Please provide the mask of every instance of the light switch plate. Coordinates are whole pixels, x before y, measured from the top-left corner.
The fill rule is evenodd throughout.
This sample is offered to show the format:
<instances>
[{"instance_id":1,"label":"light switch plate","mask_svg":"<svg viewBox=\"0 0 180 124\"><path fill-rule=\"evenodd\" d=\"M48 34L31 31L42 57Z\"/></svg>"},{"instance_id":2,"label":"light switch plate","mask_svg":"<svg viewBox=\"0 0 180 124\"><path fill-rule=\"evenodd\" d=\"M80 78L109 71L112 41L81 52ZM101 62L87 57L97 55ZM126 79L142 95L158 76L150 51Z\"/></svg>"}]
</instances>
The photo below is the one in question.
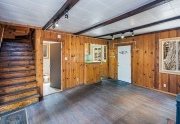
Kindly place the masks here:
<instances>
[{"instance_id":1,"label":"light switch plate","mask_svg":"<svg viewBox=\"0 0 180 124\"><path fill-rule=\"evenodd\" d=\"M65 60L68 60L67 56L66 58L65 56Z\"/></svg>"}]
</instances>

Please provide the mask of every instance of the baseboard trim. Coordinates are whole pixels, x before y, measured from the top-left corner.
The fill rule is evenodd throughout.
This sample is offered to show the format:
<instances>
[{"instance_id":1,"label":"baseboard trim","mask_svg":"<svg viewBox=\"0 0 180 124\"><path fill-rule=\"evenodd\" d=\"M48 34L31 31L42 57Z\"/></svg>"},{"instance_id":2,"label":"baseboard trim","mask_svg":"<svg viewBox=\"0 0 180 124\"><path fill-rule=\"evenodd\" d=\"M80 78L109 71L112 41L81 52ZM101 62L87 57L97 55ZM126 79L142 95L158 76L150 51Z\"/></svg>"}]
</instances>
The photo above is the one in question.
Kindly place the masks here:
<instances>
[{"instance_id":1,"label":"baseboard trim","mask_svg":"<svg viewBox=\"0 0 180 124\"><path fill-rule=\"evenodd\" d=\"M148 89L152 90L166 94L174 96L177 96L177 94L172 93L163 91L161 90L150 88L138 85L139 84L135 84L131 83L134 85Z\"/></svg>"}]
</instances>

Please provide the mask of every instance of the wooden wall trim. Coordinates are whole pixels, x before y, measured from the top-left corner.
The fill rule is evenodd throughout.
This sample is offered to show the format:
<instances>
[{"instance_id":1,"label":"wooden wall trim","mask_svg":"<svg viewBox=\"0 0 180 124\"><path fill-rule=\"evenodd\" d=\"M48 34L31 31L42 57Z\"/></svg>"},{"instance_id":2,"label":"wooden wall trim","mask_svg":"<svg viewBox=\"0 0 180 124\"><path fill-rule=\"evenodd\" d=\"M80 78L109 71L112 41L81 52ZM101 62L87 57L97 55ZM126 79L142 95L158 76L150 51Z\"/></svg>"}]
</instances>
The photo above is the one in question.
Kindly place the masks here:
<instances>
[{"instance_id":1,"label":"wooden wall trim","mask_svg":"<svg viewBox=\"0 0 180 124\"><path fill-rule=\"evenodd\" d=\"M43 44L41 40L41 30L36 29L35 32L35 39L34 37L35 43L34 41L35 45L34 44L35 48L35 62L36 74L36 78L39 89L39 93L41 96L42 98L43 94L43 58L42 60L43 53L42 49L43 45L41 44Z\"/></svg>"},{"instance_id":2,"label":"wooden wall trim","mask_svg":"<svg viewBox=\"0 0 180 124\"><path fill-rule=\"evenodd\" d=\"M43 29L42 28L37 26L33 26L21 24L14 23L12 22L8 22L0 21L0 24L11 26L17 26L27 28L39 29Z\"/></svg>"},{"instance_id":3,"label":"wooden wall trim","mask_svg":"<svg viewBox=\"0 0 180 124\"><path fill-rule=\"evenodd\" d=\"M177 96L177 94L167 92L160 90L152 88L150 88L138 85L139 84L134 84L134 85L148 89L152 90L166 94L172 95L173 96Z\"/></svg>"},{"instance_id":4,"label":"wooden wall trim","mask_svg":"<svg viewBox=\"0 0 180 124\"><path fill-rule=\"evenodd\" d=\"M1 49L1 44L3 41L4 28L2 27L0 27L0 47Z\"/></svg>"}]
</instances>

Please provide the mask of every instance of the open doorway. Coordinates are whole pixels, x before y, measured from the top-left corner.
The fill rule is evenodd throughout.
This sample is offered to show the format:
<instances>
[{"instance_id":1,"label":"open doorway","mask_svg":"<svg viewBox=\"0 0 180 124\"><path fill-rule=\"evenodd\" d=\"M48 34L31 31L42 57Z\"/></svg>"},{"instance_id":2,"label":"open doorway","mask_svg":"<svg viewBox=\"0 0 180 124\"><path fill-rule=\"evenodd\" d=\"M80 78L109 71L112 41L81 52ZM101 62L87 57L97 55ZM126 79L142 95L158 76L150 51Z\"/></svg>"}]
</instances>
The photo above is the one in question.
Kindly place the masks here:
<instances>
[{"instance_id":1,"label":"open doorway","mask_svg":"<svg viewBox=\"0 0 180 124\"><path fill-rule=\"evenodd\" d=\"M62 66L61 61L61 47L62 47L60 42L44 41L43 42L43 81L44 79L43 86L43 96L49 95L54 93L62 91L61 90L61 70Z\"/></svg>"}]
</instances>

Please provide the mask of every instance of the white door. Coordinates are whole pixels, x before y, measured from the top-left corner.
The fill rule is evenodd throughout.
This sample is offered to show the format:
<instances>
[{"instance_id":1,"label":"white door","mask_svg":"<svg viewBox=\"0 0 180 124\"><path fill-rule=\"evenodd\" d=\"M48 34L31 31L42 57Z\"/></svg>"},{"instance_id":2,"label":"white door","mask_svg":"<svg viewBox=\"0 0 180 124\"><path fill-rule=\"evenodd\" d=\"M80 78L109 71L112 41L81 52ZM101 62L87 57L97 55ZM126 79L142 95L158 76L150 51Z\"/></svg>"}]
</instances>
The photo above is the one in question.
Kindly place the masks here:
<instances>
[{"instance_id":1,"label":"white door","mask_svg":"<svg viewBox=\"0 0 180 124\"><path fill-rule=\"evenodd\" d=\"M118 80L119 80L131 83L131 46L127 45L129 46L119 46L118 49Z\"/></svg>"}]
</instances>

